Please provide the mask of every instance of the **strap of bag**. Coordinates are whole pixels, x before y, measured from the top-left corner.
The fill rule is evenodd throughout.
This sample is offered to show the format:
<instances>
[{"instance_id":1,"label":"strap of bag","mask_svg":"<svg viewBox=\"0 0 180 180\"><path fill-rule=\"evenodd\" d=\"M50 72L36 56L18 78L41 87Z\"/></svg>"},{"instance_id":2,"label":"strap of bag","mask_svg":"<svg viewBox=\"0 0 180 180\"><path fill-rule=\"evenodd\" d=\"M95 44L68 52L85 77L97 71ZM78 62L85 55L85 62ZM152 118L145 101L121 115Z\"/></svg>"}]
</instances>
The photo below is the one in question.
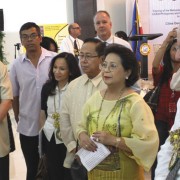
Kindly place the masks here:
<instances>
[{"instance_id":1,"label":"strap of bag","mask_svg":"<svg viewBox=\"0 0 180 180\"><path fill-rule=\"evenodd\" d=\"M44 143L42 143L43 139L43 129L41 129L41 131L39 133L39 140L38 138L39 142L38 143L39 153L40 159L42 157L44 153L43 152L42 144Z\"/></svg>"},{"instance_id":2,"label":"strap of bag","mask_svg":"<svg viewBox=\"0 0 180 180\"><path fill-rule=\"evenodd\" d=\"M161 87L159 83L158 86L156 86L152 93L152 94L149 99L148 101L151 102L153 97L154 97L154 94L157 93L159 98L160 89Z\"/></svg>"}]
</instances>

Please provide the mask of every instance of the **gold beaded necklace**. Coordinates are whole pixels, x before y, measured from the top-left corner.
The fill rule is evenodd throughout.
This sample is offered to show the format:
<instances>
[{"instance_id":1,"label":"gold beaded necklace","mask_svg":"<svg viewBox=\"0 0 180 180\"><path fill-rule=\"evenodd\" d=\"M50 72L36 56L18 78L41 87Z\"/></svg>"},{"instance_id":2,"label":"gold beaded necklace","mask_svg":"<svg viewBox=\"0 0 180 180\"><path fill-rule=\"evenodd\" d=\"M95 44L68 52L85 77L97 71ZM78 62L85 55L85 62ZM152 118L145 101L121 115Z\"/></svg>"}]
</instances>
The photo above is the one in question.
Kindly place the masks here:
<instances>
[{"instance_id":1,"label":"gold beaded necklace","mask_svg":"<svg viewBox=\"0 0 180 180\"><path fill-rule=\"evenodd\" d=\"M125 87L121 89L119 97L116 102L114 106L106 117L103 123L102 129L103 131L107 120L110 115L116 108L118 104L118 102L120 99L122 95L123 94L126 87ZM96 131L97 129L98 131L98 124L100 113L102 109L102 105L104 101L105 97L107 93L107 88L102 99L99 110L97 117Z\"/></svg>"},{"instance_id":2,"label":"gold beaded necklace","mask_svg":"<svg viewBox=\"0 0 180 180\"><path fill-rule=\"evenodd\" d=\"M60 122L59 124L60 115L56 110L56 100L55 96L57 95L54 95L54 109L55 111L52 115L52 119L54 119L54 121L53 125L56 130L57 130L55 136L56 134L56 138L61 141L62 141L61 137L60 136ZM60 107L60 92L58 92L59 96L59 109Z\"/></svg>"}]
</instances>

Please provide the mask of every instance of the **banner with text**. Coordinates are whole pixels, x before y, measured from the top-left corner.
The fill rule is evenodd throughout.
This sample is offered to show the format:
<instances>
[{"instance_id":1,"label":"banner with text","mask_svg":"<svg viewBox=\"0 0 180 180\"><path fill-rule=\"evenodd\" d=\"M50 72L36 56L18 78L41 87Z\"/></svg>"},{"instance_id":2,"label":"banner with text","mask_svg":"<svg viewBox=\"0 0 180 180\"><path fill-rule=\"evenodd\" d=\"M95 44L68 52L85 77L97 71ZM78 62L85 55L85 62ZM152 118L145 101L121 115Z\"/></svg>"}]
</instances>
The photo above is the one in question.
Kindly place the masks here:
<instances>
[{"instance_id":1,"label":"banner with text","mask_svg":"<svg viewBox=\"0 0 180 180\"><path fill-rule=\"evenodd\" d=\"M41 31L41 35L43 36L47 36L53 38L57 43L59 48L61 43L61 42L68 34L68 24L64 23L66 24L48 24L40 25Z\"/></svg>"},{"instance_id":2,"label":"banner with text","mask_svg":"<svg viewBox=\"0 0 180 180\"><path fill-rule=\"evenodd\" d=\"M180 25L180 0L152 0L150 1L149 2L149 12L150 26L149 26L151 34L152 33L163 33L163 36L160 37L154 40L156 43L160 43L160 45L165 38L170 30L171 30L175 27L179 27L177 26Z\"/></svg>"}]
</instances>

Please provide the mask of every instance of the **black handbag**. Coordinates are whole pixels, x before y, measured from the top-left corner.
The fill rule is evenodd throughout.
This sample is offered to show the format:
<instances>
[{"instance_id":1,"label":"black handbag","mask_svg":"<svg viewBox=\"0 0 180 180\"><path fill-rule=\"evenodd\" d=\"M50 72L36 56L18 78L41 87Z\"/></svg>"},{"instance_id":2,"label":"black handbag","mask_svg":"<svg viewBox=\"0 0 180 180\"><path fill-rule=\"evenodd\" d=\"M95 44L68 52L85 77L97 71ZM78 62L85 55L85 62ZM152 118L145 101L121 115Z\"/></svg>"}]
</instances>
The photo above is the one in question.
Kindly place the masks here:
<instances>
[{"instance_id":1,"label":"black handbag","mask_svg":"<svg viewBox=\"0 0 180 180\"><path fill-rule=\"evenodd\" d=\"M48 176L47 163L47 159L45 154L43 155L42 156L39 161L38 168L36 176L36 180L48 180L49 179Z\"/></svg>"},{"instance_id":2,"label":"black handbag","mask_svg":"<svg viewBox=\"0 0 180 180\"><path fill-rule=\"evenodd\" d=\"M39 134L39 152L40 158L39 160L37 172L35 180L49 180L48 174L47 163L47 159L46 155L43 150L43 132L42 130Z\"/></svg>"},{"instance_id":3,"label":"black handbag","mask_svg":"<svg viewBox=\"0 0 180 180\"><path fill-rule=\"evenodd\" d=\"M157 108L159 100L160 91L161 87L159 82L158 86L157 86L148 92L144 97L144 99L151 109L153 113L156 113L157 112Z\"/></svg>"},{"instance_id":4,"label":"black handbag","mask_svg":"<svg viewBox=\"0 0 180 180\"><path fill-rule=\"evenodd\" d=\"M8 129L9 133L10 145L10 152L13 152L15 149L15 144L13 132L12 127L12 125L9 113L7 115Z\"/></svg>"},{"instance_id":5,"label":"black handbag","mask_svg":"<svg viewBox=\"0 0 180 180\"><path fill-rule=\"evenodd\" d=\"M79 157L77 155L74 159L70 169L71 173L71 176L73 180L88 180L87 175L87 171L86 169L81 162ZM77 140L76 149L76 153L78 149L78 142Z\"/></svg>"}]
</instances>

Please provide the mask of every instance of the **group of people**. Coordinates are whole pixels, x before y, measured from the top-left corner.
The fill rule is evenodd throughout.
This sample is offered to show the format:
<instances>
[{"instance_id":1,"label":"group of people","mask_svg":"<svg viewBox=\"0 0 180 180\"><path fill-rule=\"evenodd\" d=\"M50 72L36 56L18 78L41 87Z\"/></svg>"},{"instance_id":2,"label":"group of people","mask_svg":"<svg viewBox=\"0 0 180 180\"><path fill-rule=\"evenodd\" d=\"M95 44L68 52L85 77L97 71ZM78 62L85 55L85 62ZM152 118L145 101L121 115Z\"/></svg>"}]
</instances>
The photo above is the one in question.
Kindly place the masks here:
<instances>
[{"instance_id":1,"label":"group of people","mask_svg":"<svg viewBox=\"0 0 180 180\"><path fill-rule=\"evenodd\" d=\"M35 180L39 161L39 133L42 133L42 148L47 157L48 177L51 180L72 180L70 169L75 156L77 141L79 141L79 146L89 151L96 151L97 147L96 142L104 144L111 152L109 156L88 173L88 180L125 179L144 179L144 170L149 171L155 160L158 150L160 137L160 145L164 142L168 132L173 123L173 119L176 111L174 109L168 113L167 107L162 106L165 104L163 98L172 97L173 101L169 98L166 102L168 109L170 103L176 103L178 99L179 95L175 88L171 92L170 87L170 80L174 72L178 70L178 65L179 59L175 58L175 49L177 49L177 42L173 43L177 34L169 34L155 58L153 64L153 76L155 79L155 83L162 82L161 87L166 93L160 97L159 109L155 115L153 113L142 97L137 92L135 86L139 78L139 65L131 48L130 44L126 41L115 36L111 32L112 24L109 13L105 11L98 11L93 18L97 37L84 40L84 42L78 39L81 30L80 26L76 23L71 24L68 29L69 35L63 40L60 48L63 52L57 53L58 49L54 42L49 43L48 37L42 39L39 26L32 22L28 22L22 25L19 32L22 45L26 48L26 52L18 57L12 62L10 70L10 80L7 80L8 74L4 66L0 64L0 86L1 90L0 103L0 148L0 168L5 170L0 172L0 180L9 180L9 157L10 147L7 124L6 115L12 104L15 118L18 124L17 131L19 132L21 148L24 156L27 169L26 180ZM160 127L166 128L165 134L162 141ZM164 66L160 67L160 62L163 57ZM167 111L168 115L163 115L163 110ZM77 46L73 45L75 40Z\"/></svg>"}]
</instances>

